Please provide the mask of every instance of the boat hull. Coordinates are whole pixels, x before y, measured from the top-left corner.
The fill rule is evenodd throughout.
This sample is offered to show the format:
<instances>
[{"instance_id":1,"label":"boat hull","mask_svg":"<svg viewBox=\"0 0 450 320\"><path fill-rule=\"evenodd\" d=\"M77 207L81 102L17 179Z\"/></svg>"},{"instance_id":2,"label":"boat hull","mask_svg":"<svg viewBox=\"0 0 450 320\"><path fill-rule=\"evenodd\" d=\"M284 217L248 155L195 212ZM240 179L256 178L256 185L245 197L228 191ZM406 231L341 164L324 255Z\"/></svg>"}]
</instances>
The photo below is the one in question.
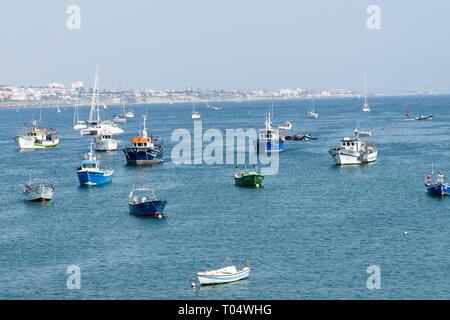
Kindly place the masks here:
<instances>
[{"instance_id":1,"label":"boat hull","mask_svg":"<svg viewBox=\"0 0 450 320\"><path fill-rule=\"evenodd\" d=\"M255 141L254 142L255 149L257 153L271 153L280 152L284 151L285 147L285 146L284 142L278 141L279 142L268 140L269 141L259 140L259 139Z\"/></svg>"},{"instance_id":2,"label":"boat hull","mask_svg":"<svg viewBox=\"0 0 450 320\"><path fill-rule=\"evenodd\" d=\"M365 154L363 154L356 152L349 151L344 149L335 148L328 150L333 159L336 165L353 165L367 163L375 162L377 158L377 151Z\"/></svg>"},{"instance_id":3,"label":"boat hull","mask_svg":"<svg viewBox=\"0 0 450 320\"><path fill-rule=\"evenodd\" d=\"M130 213L135 215L142 216L162 216L164 212L165 206L168 202L164 200L151 200L143 203L134 204L130 203L129 202L129 207Z\"/></svg>"},{"instance_id":4,"label":"boat hull","mask_svg":"<svg viewBox=\"0 0 450 320\"><path fill-rule=\"evenodd\" d=\"M228 275L210 275L201 272L197 273L197 277L200 284L203 285L208 285L217 284L228 283L238 281L247 278L249 275L250 271L251 270L247 267L242 270L238 272Z\"/></svg>"},{"instance_id":5,"label":"boat hull","mask_svg":"<svg viewBox=\"0 0 450 320\"><path fill-rule=\"evenodd\" d=\"M31 137L25 136L15 136L14 139L19 149L40 149L57 147L59 144L59 139L45 140L37 140Z\"/></svg>"},{"instance_id":6,"label":"boat hull","mask_svg":"<svg viewBox=\"0 0 450 320\"><path fill-rule=\"evenodd\" d=\"M450 187L445 183L440 183L436 184L424 184L426 185L428 194L433 195L442 196L449 195L450 193Z\"/></svg>"},{"instance_id":7,"label":"boat hull","mask_svg":"<svg viewBox=\"0 0 450 320\"><path fill-rule=\"evenodd\" d=\"M113 171L108 172L98 171L88 171L79 170L77 173L80 184L83 185L95 186L109 183L112 181Z\"/></svg>"},{"instance_id":8,"label":"boat hull","mask_svg":"<svg viewBox=\"0 0 450 320\"><path fill-rule=\"evenodd\" d=\"M262 185L262 182L264 178L264 176L260 174L249 174L238 178L238 177L235 176L235 185L240 186L247 186L258 187Z\"/></svg>"},{"instance_id":9,"label":"boat hull","mask_svg":"<svg viewBox=\"0 0 450 320\"><path fill-rule=\"evenodd\" d=\"M123 149L126 159L128 165L139 165L154 164L159 163L163 161L162 156L163 158L163 151L157 151L149 149L127 148Z\"/></svg>"},{"instance_id":10,"label":"boat hull","mask_svg":"<svg viewBox=\"0 0 450 320\"><path fill-rule=\"evenodd\" d=\"M23 192L24 196L24 200L34 202L42 202L51 201L53 197L54 191L53 187L49 186L38 186L31 188Z\"/></svg>"}]
</instances>

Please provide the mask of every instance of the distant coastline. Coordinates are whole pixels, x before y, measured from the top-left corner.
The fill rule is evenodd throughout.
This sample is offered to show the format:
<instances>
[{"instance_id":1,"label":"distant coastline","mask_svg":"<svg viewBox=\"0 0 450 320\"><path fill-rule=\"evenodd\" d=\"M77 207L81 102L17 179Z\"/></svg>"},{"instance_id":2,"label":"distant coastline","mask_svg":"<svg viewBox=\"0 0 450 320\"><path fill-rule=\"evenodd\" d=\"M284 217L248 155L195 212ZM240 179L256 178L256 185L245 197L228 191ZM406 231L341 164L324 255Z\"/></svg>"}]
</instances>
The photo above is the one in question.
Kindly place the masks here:
<instances>
[{"instance_id":1,"label":"distant coastline","mask_svg":"<svg viewBox=\"0 0 450 320\"><path fill-rule=\"evenodd\" d=\"M127 105L168 104L201 103L209 103L211 107L218 103L227 102L236 102L261 101L271 101L272 97L254 97L242 99L235 98L223 99L212 99L190 98L179 99L175 100L171 99L155 97L150 98L136 99L136 101L123 103ZM84 99L76 102L74 101L56 101L52 102L30 101L14 101L0 102L0 109L34 108L44 108L69 107L79 106L80 107L87 107L91 105L91 99ZM444 93L435 93L405 92L403 93L375 93L369 96L373 97L418 96L434 96L449 95ZM346 94L344 95L329 95L325 96L315 95L315 99L361 99L361 94ZM100 100L100 103L109 106L118 106L122 104L119 98L109 98ZM290 100L300 100L311 99L311 95L304 95L306 96L292 97L274 97L273 100L281 100L285 101Z\"/></svg>"}]
</instances>

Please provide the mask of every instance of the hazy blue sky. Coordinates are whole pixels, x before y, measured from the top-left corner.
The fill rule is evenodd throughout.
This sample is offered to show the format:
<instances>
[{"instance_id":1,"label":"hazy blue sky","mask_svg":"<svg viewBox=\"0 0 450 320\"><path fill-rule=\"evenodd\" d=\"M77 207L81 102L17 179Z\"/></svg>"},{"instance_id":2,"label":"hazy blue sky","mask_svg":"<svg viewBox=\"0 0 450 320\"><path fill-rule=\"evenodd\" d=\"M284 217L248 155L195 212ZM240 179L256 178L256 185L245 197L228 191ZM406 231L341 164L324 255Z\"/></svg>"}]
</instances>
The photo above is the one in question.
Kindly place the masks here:
<instances>
[{"instance_id":1,"label":"hazy blue sky","mask_svg":"<svg viewBox=\"0 0 450 320\"><path fill-rule=\"evenodd\" d=\"M0 4L0 58L0 84L46 85L50 81L63 82L66 86L78 79L91 86L93 82L96 62L100 65L100 88L117 88L121 80L123 88L183 88L187 86L206 88L234 88L255 89L311 87L360 89L363 83L363 73L367 73L369 90L388 90L430 88L450 90L450 18L450 0L423 1L409 0L275 0L271 1L263 0L193 0L189 1L137 0L118 1L110 0L27 0L3 0ZM366 26L366 9L371 3L381 7L381 30L368 30ZM69 31L66 26L66 9L71 3L81 7L81 29Z\"/></svg>"}]
</instances>

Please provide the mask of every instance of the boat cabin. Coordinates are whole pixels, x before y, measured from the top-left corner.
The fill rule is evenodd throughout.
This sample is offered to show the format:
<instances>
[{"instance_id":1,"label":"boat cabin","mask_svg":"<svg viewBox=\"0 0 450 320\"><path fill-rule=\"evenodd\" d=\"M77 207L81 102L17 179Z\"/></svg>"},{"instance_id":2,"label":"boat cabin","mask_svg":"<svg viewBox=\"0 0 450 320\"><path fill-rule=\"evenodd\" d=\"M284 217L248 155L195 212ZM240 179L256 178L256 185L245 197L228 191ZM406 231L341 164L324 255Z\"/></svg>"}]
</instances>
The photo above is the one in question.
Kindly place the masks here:
<instances>
[{"instance_id":1,"label":"boat cabin","mask_svg":"<svg viewBox=\"0 0 450 320\"><path fill-rule=\"evenodd\" d=\"M95 160L83 160L81 162L79 170L88 171L97 171L99 170L100 162Z\"/></svg>"},{"instance_id":2,"label":"boat cabin","mask_svg":"<svg viewBox=\"0 0 450 320\"><path fill-rule=\"evenodd\" d=\"M141 137L139 138L133 138L131 142L132 147L135 148L148 148L153 146L153 144L151 140L151 138L145 137Z\"/></svg>"},{"instance_id":3,"label":"boat cabin","mask_svg":"<svg viewBox=\"0 0 450 320\"><path fill-rule=\"evenodd\" d=\"M361 147L362 143L359 139L355 138L354 139L347 137L346 137L342 140L341 141L341 148L347 150L358 152L360 152L362 148Z\"/></svg>"}]
</instances>

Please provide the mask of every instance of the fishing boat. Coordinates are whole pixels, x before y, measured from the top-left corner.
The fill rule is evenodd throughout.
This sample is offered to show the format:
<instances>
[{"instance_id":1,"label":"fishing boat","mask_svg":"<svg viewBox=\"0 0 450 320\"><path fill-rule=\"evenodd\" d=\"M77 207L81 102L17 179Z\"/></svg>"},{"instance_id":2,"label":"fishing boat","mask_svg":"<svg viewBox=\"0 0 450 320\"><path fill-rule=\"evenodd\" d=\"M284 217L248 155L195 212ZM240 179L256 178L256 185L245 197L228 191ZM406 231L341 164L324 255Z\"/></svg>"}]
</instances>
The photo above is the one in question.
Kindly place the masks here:
<instances>
[{"instance_id":1,"label":"fishing boat","mask_svg":"<svg viewBox=\"0 0 450 320\"><path fill-rule=\"evenodd\" d=\"M367 92L366 79L366 75L364 75L364 104L362 110L364 112L370 112L371 110L367 102Z\"/></svg>"},{"instance_id":2,"label":"fishing boat","mask_svg":"<svg viewBox=\"0 0 450 320\"><path fill-rule=\"evenodd\" d=\"M235 181L235 185L239 186L243 186L260 187L264 178L264 174L263 176L257 169L256 166L252 166L248 167L244 166L238 166L240 167L236 167L236 171L234 175Z\"/></svg>"},{"instance_id":3,"label":"fishing boat","mask_svg":"<svg viewBox=\"0 0 450 320\"><path fill-rule=\"evenodd\" d=\"M146 117L144 114L144 127L140 136L141 137L132 138L131 143L131 147L123 149L128 165L155 164L163 161L163 147L162 143L157 145L153 142L159 141L159 139L148 136L146 126Z\"/></svg>"},{"instance_id":4,"label":"fishing boat","mask_svg":"<svg viewBox=\"0 0 450 320\"><path fill-rule=\"evenodd\" d=\"M23 192L24 200L29 201L38 202L42 202L51 201L53 197L54 193L54 189L52 185L44 183L36 179L31 179L30 175L30 180L28 184L24 186Z\"/></svg>"},{"instance_id":5,"label":"fishing boat","mask_svg":"<svg viewBox=\"0 0 450 320\"><path fill-rule=\"evenodd\" d=\"M91 143L90 148L90 152L87 153L81 161L80 164L77 168L77 174L81 185L95 186L110 183L112 180L113 174L113 170L102 166L101 158L100 156L96 156L93 150L93 143Z\"/></svg>"},{"instance_id":6,"label":"fishing boat","mask_svg":"<svg viewBox=\"0 0 450 320\"><path fill-rule=\"evenodd\" d=\"M117 140L113 139L113 137L111 133L107 132L102 132L97 135L96 135L94 140L95 146L95 150L101 152L108 152L117 151L117 147L118 143Z\"/></svg>"},{"instance_id":7,"label":"fishing boat","mask_svg":"<svg viewBox=\"0 0 450 320\"><path fill-rule=\"evenodd\" d=\"M369 144L365 141L361 141L357 133L354 138L345 137L341 142L341 145L342 146L330 149L329 152L333 159L336 165L348 165L361 164L368 163L376 161L377 157L377 149L373 144Z\"/></svg>"},{"instance_id":8,"label":"fishing boat","mask_svg":"<svg viewBox=\"0 0 450 320\"><path fill-rule=\"evenodd\" d=\"M142 216L153 216L162 217L167 202L168 201L156 198L154 189L143 187L133 187L133 188L129 195L129 209L131 214Z\"/></svg>"},{"instance_id":9,"label":"fishing boat","mask_svg":"<svg viewBox=\"0 0 450 320\"><path fill-rule=\"evenodd\" d=\"M432 120L434 116L433 115L425 116L421 114L420 116L419 114L419 116L414 119L416 120Z\"/></svg>"},{"instance_id":10,"label":"fishing boat","mask_svg":"<svg viewBox=\"0 0 450 320\"><path fill-rule=\"evenodd\" d=\"M315 103L314 96L312 96L312 109L308 111L307 116L309 118L318 118L318 114L315 110L314 107Z\"/></svg>"},{"instance_id":11,"label":"fishing boat","mask_svg":"<svg viewBox=\"0 0 450 320\"><path fill-rule=\"evenodd\" d=\"M407 107L406 112L406 117L410 117L409 109Z\"/></svg>"},{"instance_id":12,"label":"fishing boat","mask_svg":"<svg viewBox=\"0 0 450 320\"><path fill-rule=\"evenodd\" d=\"M134 114L132 110L132 106L130 104L130 111L129 111L125 114L126 118L134 118Z\"/></svg>"},{"instance_id":13,"label":"fishing boat","mask_svg":"<svg viewBox=\"0 0 450 320\"><path fill-rule=\"evenodd\" d=\"M220 284L238 281L249 277L250 271L250 264L248 259L242 269L238 269L232 264L231 259L227 258L226 261L226 266L222 268L214 270L207 270L203 272L197 272L196 275L201 286L202 285Z\"/></svg>"},{"instance_id":14,"label":"fishing boat","mask_svg":"<svg viewBox=\"0 0 450 320\"><path fill-rule=\"evenodd\" d=\"M279 130L284 130L288 131L292 129L293 125L288 121L287 120L284 124L284 125L278 127Z\"/></svg>"},{"instance_id":15,"label":"fishing boat","mask_svg":"<svg viewBox=\"0 0 450 320\"><path fill-rule=\"evenodd\" d=\"M252 141L254 142L255 149L257 153L265 153L280 152L284 151L285 147L285 140L284 135L280 135L278 130L272 128L272 122L271 113L267 111L265 124L265 128L258 131L258 136L257 140Z\"/></svg>"},{"instance_id":16,"label":"fishing boat","mask_svg":"<svg viewBox=\"0 0 450 320\"><path fill-rule=\"evenodd\" d=\"M24 123L23 130L23 134L15 136L14 139L17 144L19 149L37 149L57 147L59 144L59 137L58 130L53 128L43 129L38 128L36 119L34 120L31 127Z\"/></svg>"},{"instance_id":17,"label":"fishing boat","mask_svg":"<svg viewBox=\"0 0 450 320\"><path fill-rule=\"evenodd\" d=\"M191 115L192 119L197 119L201 118L201 114L199 112L195 111L195 101L193 104L193 108L192 113Z\"/></svg>"},{"instance_id":18,"label":"fishing boat","mask_svg":"<svg viewBox=\"0 0 450 320\"><path fill-rule=\"evenodd\" d=\"M436 175L436 178L434 178L434 172L427 174L425 184L428 194L441 196L448 195L450 194L450 187L443 173L438 172ZM435 180L434 182L431 180Z\"/></svg>"}]
</instances>

